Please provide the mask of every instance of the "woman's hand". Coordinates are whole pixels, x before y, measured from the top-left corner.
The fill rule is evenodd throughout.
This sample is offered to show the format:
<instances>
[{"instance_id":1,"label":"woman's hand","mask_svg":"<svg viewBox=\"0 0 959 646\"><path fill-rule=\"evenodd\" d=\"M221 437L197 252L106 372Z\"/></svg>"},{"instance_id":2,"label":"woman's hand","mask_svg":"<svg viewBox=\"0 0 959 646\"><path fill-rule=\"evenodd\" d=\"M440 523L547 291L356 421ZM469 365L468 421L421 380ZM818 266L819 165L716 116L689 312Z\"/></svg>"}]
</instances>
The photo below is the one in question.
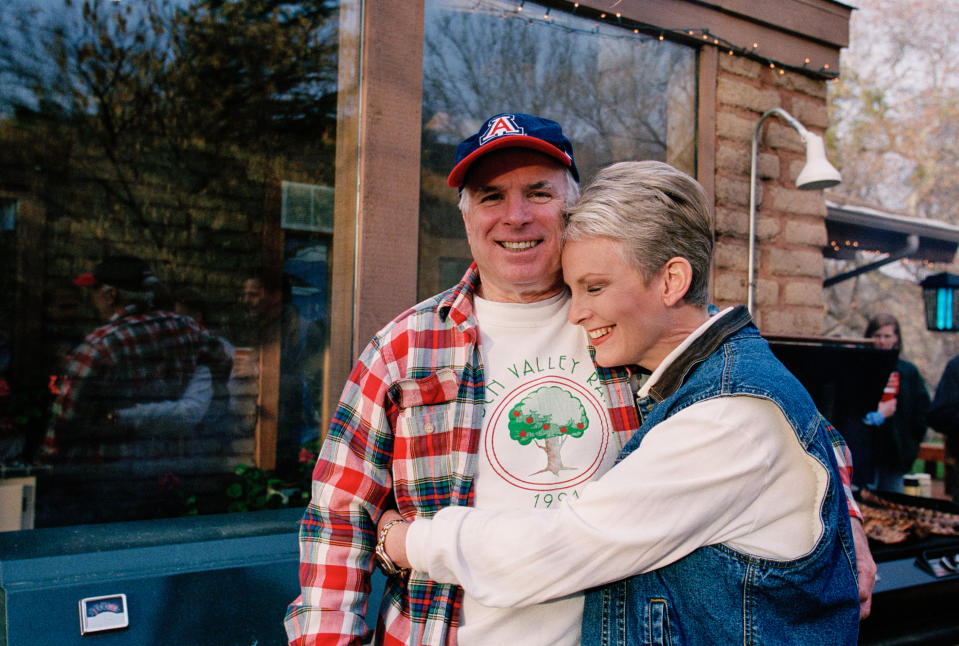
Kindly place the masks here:
<instances>
[{"instance_id":1,"label":"woman's hand","mask_svg":"<svg viewBox=\"0 0 959 646\"><path fill-rule=\"evenodd\" d=\"M403 521L392 525L388 531L384 543L384 548L388 556L399 568L406 569L410 567L409 561L407 559L405 543L406 535L408 528L408 524L396 510L389 510L382 515L377 526L377 535L388 522L396 520Z\"/></svg>"},{"instance_id":2,"label":"woman's hand","mask_svg":"<svg viewBox=\"0 0 959 646\"><path fill-rule=\"evenodd\" d=\"M887 401L881 401L878 405L878 409L885 419L887 419L895 414L897 406L897 398L893 398Z\"/></svg>"}]
</instances>

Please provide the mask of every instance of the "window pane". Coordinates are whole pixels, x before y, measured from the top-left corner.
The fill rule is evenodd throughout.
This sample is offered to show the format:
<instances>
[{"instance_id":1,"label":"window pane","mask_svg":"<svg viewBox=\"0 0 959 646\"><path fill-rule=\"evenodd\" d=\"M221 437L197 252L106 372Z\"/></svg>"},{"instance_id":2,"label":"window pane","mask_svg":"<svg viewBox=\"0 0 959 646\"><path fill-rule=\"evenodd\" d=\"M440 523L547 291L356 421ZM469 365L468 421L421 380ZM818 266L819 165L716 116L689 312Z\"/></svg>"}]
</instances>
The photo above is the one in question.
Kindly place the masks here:
<instances>
[{"instance_id":1,"label":"window pane","mask_svg":"<svg viewBox=\"0 0 959 646\"><path fill-rule=\"evenodd\" d=\"M456 282L471 261L454 190L445 185L459 141L475 132L486 118L500 112L526 112L557 120L573 143L581 180L587 182L600 167L622 160L651 159L666 161L687 172L695 173L696 90L695 49L552 9L526 1L519 11L517 3L492 0L426 0L420 239L418 294L423 299Z\"/></svg>"},{"instance_id":2,"label":"window pane","mask_svg":"<svg viewBox=\"0 0 959 646\"><path fill-rule=\"evenodd\" d=\"M0 9L0 281L6 297L0 307L0 484L20 487L35 505L35 516L9 515L0 501L0 529L242 510L302 502L294 490L304 467L296 460L301 446L317 437L327 339L337 92L338 1L150 0L81 3L74 0L6 0ZM264 467L236 474L239 465Z\"/></svg>"}]
</instances>

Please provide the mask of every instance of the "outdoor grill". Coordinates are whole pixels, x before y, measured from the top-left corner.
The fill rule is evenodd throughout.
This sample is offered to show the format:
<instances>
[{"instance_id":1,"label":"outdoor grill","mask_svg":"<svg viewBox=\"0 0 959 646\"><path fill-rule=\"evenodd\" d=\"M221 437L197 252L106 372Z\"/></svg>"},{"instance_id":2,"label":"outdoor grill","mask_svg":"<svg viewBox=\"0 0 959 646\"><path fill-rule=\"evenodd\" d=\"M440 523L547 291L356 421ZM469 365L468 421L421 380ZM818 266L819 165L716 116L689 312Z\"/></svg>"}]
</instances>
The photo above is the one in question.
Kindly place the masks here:
<instances>
[{"instance_id":1,"label":"outdoor grill","mask_svg":"<svg viewBox=\"0 0 959 646\"><path fill-rule=\"evenodd\" d=\"M890 544L870 538L870 548L878 567L879 576L875 590L871 617L861 624L860 644L895 645L901 644L952 645L959 643L959 557L959 537L936 534L921 536L913 534L904 540ZM871 493L879 500L898 505L917 514L938 512L959 518L959 506L949 501L887 492L860 492L859 498L865 509L864 497Z\"/></svg>"},{"instance_id":2,"label":"outdoor grill","mask_svg":"<svg viewBox=\"0 0 959 646\"><path fill-rule=\"evenodd\" d=\"M906 539L891 543L870 539L870 548L878 568L878 578L874 592L871 616L861 624L859 644L888 646L911 645L934 646L959 644L959 573L950 570L946 563L959 567L959 537L931 534L922 536L912 533ZM859 435L861 426L852 422L874 407L895 364L895 352L876 350L870 340L814 337L766 337L774 353L805 386L822 412L843 434L854 456L854 484L871 468L870 437ZM863 490L856 493L862 505L871 500L903 507L917 515L933 512L959 515L959 506L946 500Z\"/></svg>"}]
</instances>

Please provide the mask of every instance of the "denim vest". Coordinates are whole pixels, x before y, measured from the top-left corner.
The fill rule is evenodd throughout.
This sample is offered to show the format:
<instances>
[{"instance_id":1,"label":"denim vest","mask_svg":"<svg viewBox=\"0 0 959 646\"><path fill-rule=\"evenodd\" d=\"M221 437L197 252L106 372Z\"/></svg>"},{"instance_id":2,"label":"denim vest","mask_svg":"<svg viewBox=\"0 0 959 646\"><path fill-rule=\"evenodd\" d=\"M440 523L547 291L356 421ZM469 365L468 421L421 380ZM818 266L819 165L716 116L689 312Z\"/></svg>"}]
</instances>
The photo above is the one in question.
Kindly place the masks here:
<instances>
[{"instance_id":1,"label":"denim vest","mask_svg":"<svg viewBox=\"0 0 959 646\"><path fill-rule=\"evenodd\" d=\"M859 610L855 560L847 503L827 431L828 424L818 411L805 389L774 356L742 306L717 321L672 363L650 391L651 403L640 428L623 449L620 460L640 446L649 429L688 406L713 397L748 395L766 398L779 405L806 451L826 467L830 478L820 514L824 532L811 552L795 560L779 561L743 553L721 544L703 547L667 566L586 592L582 639L583 646L629 645L768 645L857 644Z\"/></svg>"}]
</instances>

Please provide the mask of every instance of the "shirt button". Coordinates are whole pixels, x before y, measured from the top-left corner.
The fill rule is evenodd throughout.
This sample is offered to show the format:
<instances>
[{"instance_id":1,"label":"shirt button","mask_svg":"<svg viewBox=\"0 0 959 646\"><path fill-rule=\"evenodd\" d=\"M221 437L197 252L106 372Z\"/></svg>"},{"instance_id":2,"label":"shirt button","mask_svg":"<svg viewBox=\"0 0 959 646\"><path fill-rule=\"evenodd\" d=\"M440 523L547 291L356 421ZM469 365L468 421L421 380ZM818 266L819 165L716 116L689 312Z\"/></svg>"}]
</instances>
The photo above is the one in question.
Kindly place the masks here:
<instances>
[{"instance_id":1,"label":"shirt button","mask_svg":"<svg viewBox=\"0 0 959 646\"><path fill-rule=\"evenodd\" d=\"M428 422L424 425L424 430L428 433L433 433L435 429L434 423Z\"/></svg>"}]
</instances>

